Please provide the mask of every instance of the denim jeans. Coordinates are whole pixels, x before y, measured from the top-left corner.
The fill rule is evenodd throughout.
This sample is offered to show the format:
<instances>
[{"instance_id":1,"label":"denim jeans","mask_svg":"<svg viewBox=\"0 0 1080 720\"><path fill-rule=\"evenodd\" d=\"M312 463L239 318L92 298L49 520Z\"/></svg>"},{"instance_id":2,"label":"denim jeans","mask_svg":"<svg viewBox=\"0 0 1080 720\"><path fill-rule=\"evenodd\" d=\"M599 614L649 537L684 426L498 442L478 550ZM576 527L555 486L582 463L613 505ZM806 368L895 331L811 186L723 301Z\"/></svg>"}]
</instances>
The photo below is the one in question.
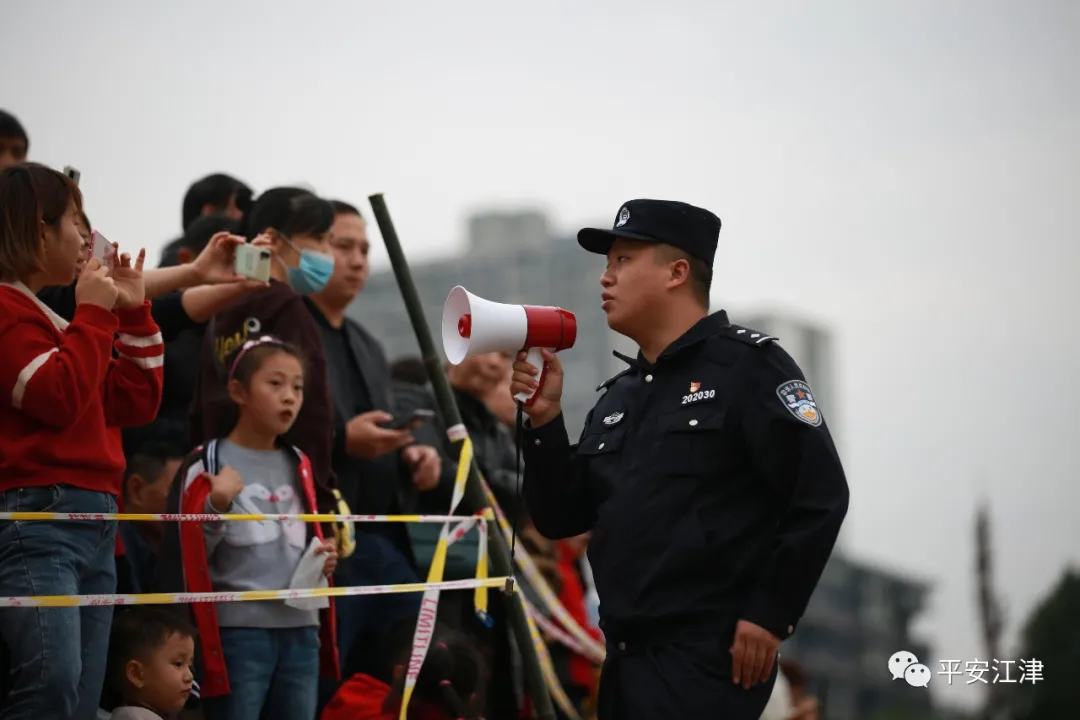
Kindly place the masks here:
<instances>
[{"instance_id":1,"label":"denim jeans","mask_svg":"<svg viewBox=\"0 0 1080 720\"><path fill-rule=\"evenodd\" d=\"M231 691L229 695L201 699L205 720L315 720L320 662L318 627L303 628L271 629L230 627L220 629L223 651Z\"/></svg>"},{"instance_id":2,"label":"denim jeans","mask_svg":"<svg viewBox=\"0 0 1080 720\"><path fill-rule=\"evenodd\" d=\"M103 687L113 607L98 607L43 607L5 608L0 611L0 638L7 648L10 677L6 697L0 708L0 720L42 720L46 718L94 719ZM114 552L116 521L0 521L0 596L113 594L116 583ZM116 499L109 494L60 485L14 489L0 493L0 508L5 512L57 512L116 513Z\"/></svg>"}]
</instances>

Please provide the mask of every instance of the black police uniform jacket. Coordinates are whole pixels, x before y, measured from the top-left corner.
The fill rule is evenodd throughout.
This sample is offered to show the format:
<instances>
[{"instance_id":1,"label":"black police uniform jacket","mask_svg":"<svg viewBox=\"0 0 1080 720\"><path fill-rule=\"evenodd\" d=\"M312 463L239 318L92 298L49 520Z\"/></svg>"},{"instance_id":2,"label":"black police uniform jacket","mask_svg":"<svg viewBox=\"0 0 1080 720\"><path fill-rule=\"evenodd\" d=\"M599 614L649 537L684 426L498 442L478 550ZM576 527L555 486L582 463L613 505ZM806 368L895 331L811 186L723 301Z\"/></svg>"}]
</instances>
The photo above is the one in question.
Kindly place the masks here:
<instances>
[{"instance_id":1,"label":"black police uniform jacket","mask_svg":"<svg viewBox=\"0 0 1080 720\"><path fill-rule=\"evenodd\" d=\"M730 324L725 311L704 318L662 353L655 363L619 356L631 366L597 389L608 389L587 417L579 443L570 445L562 418L526 430L524 492L536 528L548 538L564 538L592 530L588 551L601 604L602 627L610 634L621 629L652 625L731 633L735 619L749 620L784 640L794 632L832 550L848 505L848 488L839 457L813 393L796 363L770 336Z\"/></svg>"}]
</instances>

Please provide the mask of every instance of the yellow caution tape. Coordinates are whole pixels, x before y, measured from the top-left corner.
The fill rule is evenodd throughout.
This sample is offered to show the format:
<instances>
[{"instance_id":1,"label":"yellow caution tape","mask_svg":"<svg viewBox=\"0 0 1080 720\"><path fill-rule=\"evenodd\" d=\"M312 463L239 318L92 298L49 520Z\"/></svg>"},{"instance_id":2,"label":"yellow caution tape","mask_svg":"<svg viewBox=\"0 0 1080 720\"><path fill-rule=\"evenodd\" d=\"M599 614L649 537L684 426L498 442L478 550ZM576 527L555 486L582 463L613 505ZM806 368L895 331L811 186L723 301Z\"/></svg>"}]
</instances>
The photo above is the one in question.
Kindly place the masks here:
<instances>
[{"instance_id":1,"label":"yellow caution tape","mask_svg":"<svg viewBox=\"0 0 1080 720\"><path fill-rule=\"evenodd\" d=\"M354 521L333 521L332 528L338 546L339 558L344 559L350 557L355 551L356 546ZM331 490L335 500L335 509L342 515L350 515L350 509L339 489L335 488Z\"/></svg>"},{"instance_id":2,"label":"yellow caution tape","mask_svg":"<svg viewBox=\"0 0 1080 720\"><path fill-rule=\"evenodd\" d=\"M124 594L102 595L56 595L46 596L0 597L0 607L68 607L91 606L183 604L283 600L432 591L472 589L478 586L499 587L505 583L506 577L495 578L458 580L432 583L411 583L407 584L279 590L263 590L227 592Z\"/></svg>"},{"instance_id":3,"label":"yellow caution tape","mask_svg":"<svg viewBox=\"0 0 1080 720\"><path fill-rule=\"evenodd\" d=\"M487 525L485 521L478 534L478 548L475 578L479 580L488 579L488 557L487 548L488 542ZM490 617L488 613L488 599L486 586L477 585L474 594L474 605L477 614L486 625L490 625Z\"/></svg>"},{"instance_id":4,"label":"yellow caution tape","mask_svg":"<svg viewBox=\"0 0 1080 720\"><path fill-rule=\"evenodd\" d=\"M537 624L542 631L550 636L569 649L586 658L590 657L590 650L584 646L566 632L554 622L546 617L537 609L532 604L525 600L529 607Z\"/></svg>"},{"instance_id":5,"label":"yellow caution tape","mask_svg":"<svg viewBox=\"0 0 1080 720\"><path fill-rule=\"evenodd\" d=\"M553 699L567 717L571 720L582 720L566 694L558 678L552 661L546 645L537 628L530 606L525 602L526 620L539 663L542 675Z\"/></svg>"},{"instance_id":6,"label":"yellow caution tape","mask_svg":"<svg viewBox=\"0 0 1080 720\"><path fill-rule=\"evenodd\" d=\"M427 582L429 589L425 590L413 638L413 645L406 671L399 720L407 720L408 706L422 666L430 647L436 620L442 583L450 537L449 523L444 523L430 565ZM465 435L462 443L449 511L451 516L463 498L473 456L472 440ZM487 580L474 580L478 589ZM486 596L479 602L486 608Z\"/></svg>"},{"instance_id":7,"label":"yellow caution tape","mask_svg":"<svg viewBox=\"0 0 1080 720\"><path fill-rule=\"evenodd\" d=\"M0 521L145 521L170 522L262 521L299 521L309 523L325 523L338 521L383 523L390 522L415 523L443 523L463 520L472 516L450 515L350 515L305 513L299 514L243 514L239 513L215 514L162 514L140 513L64 513L42 512L0 512Z\"/></svg>"},{"instance_id":8,"label":"yellow caution tape","mask_svg":"<svg viewBox=\"0 0 1080 720\"><path fill-rule=\"evenodd\" d=\"M585 652L584 655L597 664L602 664L606 656L606 648L583 629L562 605L526 550L518 542L514 554L514 559L539 597L541 603ZM493 493L485 480L483 488L490 506L494 509L498 524L509 544L512 537L512 530Z\"/></svg>"}]
</instances>

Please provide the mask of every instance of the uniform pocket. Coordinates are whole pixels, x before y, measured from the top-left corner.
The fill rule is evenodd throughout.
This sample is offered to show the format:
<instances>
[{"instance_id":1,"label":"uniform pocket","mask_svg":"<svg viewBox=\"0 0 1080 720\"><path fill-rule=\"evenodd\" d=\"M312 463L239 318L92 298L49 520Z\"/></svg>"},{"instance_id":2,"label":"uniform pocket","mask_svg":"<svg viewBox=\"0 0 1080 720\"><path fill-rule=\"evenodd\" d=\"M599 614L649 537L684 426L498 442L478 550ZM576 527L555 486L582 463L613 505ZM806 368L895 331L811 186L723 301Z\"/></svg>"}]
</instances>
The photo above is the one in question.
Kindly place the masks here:
<instances>
[{"instance_id":1,"label":"uniform pocket","mask_svg":"<svg viewBox=\"0 0 1080 720\"><path fill-rule=\"evenodd\" d=\"M660 439L660 451L664 457L661 464L670 474L695 476L708 474L717 470L718 466L715 462L722 450L721 442L727 407L716 404L702 404L678 409L660 417L658 424Z\"/></svg>"},{"instance_id":2,"label":"uniform pocket","mask_svg":"<svg viewBox=\"0 0 1080 720\"><path fill-rule=\"evenodd\" d=\"M618 452L622 449L625 438L625 427L607 432L589 435L582 439L577 448L577 454L590 457L607 455Z\"/></svg>"}]
</instances>

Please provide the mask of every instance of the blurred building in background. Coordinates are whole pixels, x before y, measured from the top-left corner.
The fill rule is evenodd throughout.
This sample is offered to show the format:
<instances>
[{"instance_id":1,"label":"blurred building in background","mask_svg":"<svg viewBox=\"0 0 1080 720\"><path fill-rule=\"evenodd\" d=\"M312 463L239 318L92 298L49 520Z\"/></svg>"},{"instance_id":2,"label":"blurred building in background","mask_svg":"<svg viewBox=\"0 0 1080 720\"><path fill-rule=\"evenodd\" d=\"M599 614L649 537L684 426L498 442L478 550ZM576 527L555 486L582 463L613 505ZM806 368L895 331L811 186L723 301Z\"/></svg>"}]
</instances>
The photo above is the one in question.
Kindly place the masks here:
<instances>
[{"instance_id":1,"label":"blurred building in background","mask_svg":"<svg viewBox=\"0 0 1080 720\"><path fill-rule=\"evenodd\" d=\"M429 262L411 258L410 266L430 329L441 355L441 317L446 296L456 284L494 302L563 306L576 314L578 321L577 346L560 354L566 373L564 411L571 440L577 439L586 415L598 397L595 387L627 365L612 355L612 349L634 356L637 350L630 341L610 331L600 304L599 278L604 269L604 258L584 253L573 238L554 236L543 213L536 212L477 214L470 219L466 254ZM911 636L911 624L927 603L928 586L854 560L839 547L828 566L796 634L780 650L801 662L826 698L828 720L870 720L890 718L931 718L931 692L891 678L886 665L891 654L903 648L929 660L932 648ZM842 422L837 419L838 378L828 330L783 313L731 309L732 322L773 335L801 366L820 403L838 445L842 445ZM390 359L420 353L394 274L387 270L372 274L367 287L348 311L382 342Z\"/></svg>"},{"instance_id":2,"label":"blurred building in background","mask_svg":"<svg viewBox=\"0 0 1080 720\"><path fill-rule=\"evenodd\" d=\"M910 687L903 679L894 681L888 670L888 659L898 650L908 650L937 672L932 646L912 636L911 628L916 617L926 609L929 591L926 585L851 559L840 551L832 556L796 633L781 646L780 653L801 662L825 698L829 720L872 720L889 717L931 718L932 696L926 689Z\"/></svg>"}]
</instances>

